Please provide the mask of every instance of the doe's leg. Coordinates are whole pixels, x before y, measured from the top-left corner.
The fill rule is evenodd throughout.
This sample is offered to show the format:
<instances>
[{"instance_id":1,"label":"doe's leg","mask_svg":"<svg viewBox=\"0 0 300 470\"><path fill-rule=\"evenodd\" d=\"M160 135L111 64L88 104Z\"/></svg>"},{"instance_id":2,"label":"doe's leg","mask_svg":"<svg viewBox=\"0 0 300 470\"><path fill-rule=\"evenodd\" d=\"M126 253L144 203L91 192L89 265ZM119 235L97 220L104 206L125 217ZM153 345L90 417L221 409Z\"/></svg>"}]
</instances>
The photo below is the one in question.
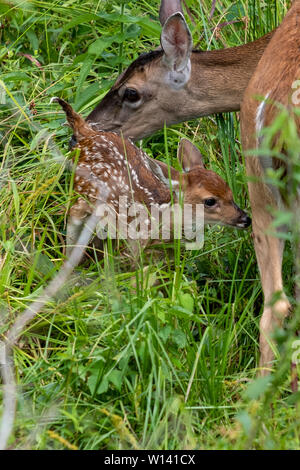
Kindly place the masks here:
<instances>
[{"instance_id":1,"label":"doe's leg","mask_svg":"<svg viewBox=\"0 0 300 470\"><path fill-rule=\"evenodd\" d=\"M261 191L265 185L250 183L249 186L250 199L252 208L254 244L259 268L264 296L264 308L262 317L260 323L260 375L267 375L270 371L274 357L273 350L271 346L271 336L275 328L282 326L283 322L289 311L290 305L283 291L282 270L282 261L284 245L284 241L267 234L266 231L269 227L273 219L267 208L266 197L263 196ZM279 299L274 300L274 294L280 292Z\"/></svg>"}]
</instances>

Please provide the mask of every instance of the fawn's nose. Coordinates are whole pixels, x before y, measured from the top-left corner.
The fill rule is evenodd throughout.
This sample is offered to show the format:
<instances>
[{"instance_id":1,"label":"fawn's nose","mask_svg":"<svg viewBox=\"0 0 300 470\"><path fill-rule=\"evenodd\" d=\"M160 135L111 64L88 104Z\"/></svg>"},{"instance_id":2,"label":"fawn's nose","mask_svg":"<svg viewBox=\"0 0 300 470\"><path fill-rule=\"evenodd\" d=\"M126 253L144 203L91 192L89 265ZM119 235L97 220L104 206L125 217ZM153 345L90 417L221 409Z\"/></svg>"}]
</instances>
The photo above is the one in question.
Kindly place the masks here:
<instances>
[{"instance_id":1,"label":"fawn's nose","mask_svg":"<svg viewBox=\"0 0 300 470\"><path fill-rule=\"evenodd\" d=\"M241 228L248 228L252 223L252 221L250 217L245 213L239 218L237 225L237 226Z\"/></svg>"},{"instance_id":2,"label":"fawn's nose","mask_svg":"<svg viewBox=\"0 0 300 470\"><path fill-rule=\"evenodd\" d=\"M233 205L238 215L233 225L237 227L238 228L246 229L247 228L252 224L252 221L250 217L238 206L233 202Z\"/></svg>"}]
</instances>

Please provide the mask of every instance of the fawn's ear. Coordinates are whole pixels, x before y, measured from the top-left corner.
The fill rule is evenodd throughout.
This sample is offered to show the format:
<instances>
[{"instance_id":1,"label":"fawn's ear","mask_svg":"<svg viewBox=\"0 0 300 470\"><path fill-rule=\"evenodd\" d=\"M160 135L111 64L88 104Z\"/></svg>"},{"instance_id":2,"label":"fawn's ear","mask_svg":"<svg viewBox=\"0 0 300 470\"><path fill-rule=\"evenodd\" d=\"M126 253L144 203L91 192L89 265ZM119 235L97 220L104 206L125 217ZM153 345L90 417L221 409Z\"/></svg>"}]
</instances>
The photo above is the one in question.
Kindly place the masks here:
<instances>
[{"instance_id":1,"label":"fawn's ear","mask_svg":"<svg viewBox=\"0 0 300 470\"><path fill-rule=\"evenodd\" d=\"M183 16L179 11L168 18L164 24L161 36L161 45L164 52L163 59L164 64L167 66L169 71L168 78L170 85L177 89L181 88L187 83L190 78L191 70L191 63L190 58L193 44L191 34L187 24Z\"/></svg>"},{"instance_id":2,"label":"fawn's ear","mask_svg":"<svg viewBox=\"0 0 300 470\"><path fill-rule=\"evenodd\" d=\"M188 172L197 166L204 168L203 157L198 148L187 139L183 138L179 143L177 153L177 157L184 171Z\"/></svg>"}]
</instances>

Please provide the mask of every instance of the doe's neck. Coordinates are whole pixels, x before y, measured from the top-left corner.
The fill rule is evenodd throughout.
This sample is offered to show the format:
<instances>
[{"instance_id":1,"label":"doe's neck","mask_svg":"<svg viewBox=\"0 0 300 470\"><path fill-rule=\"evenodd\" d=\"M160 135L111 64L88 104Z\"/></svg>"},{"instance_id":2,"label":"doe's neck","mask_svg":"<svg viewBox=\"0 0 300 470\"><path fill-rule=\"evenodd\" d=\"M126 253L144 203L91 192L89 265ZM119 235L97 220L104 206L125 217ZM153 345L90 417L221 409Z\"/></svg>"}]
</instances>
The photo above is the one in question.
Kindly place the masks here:
<instances>
[{"instance_id":1,"label":"doe's neck","mask_svg":"<svg viewBox=\"0 0 300 470\"><path fill-rule=\"evenodd\" d=\"M191 113L197 117L215 113L234 111L239 111L241 105L244 93L253 74L262 56L274 33L273 31L257 40L244 45L225 49L209 51L196 51L192 52L192 70L191 79L188 84L188 91L191 97ZM201 105L201 109L197 110L197 103Z\"/></svg>"}]
</instances>

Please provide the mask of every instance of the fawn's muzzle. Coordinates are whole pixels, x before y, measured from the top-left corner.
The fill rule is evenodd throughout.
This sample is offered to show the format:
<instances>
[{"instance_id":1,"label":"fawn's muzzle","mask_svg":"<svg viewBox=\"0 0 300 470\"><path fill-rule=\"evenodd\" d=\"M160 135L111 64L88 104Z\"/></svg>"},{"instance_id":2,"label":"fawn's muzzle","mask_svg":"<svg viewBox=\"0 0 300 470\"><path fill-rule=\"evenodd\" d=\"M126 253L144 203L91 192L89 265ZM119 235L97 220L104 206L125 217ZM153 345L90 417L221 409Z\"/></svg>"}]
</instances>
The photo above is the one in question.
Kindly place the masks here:
<instances>
[{"instance_id":1,"label":"fawn's muzzle","mask_svg":"<svg viewBox=\"0 0 300 470\"><path fill-rule=\"evenodd\" d=\"M252 221L250 217L245 213L243 213L243 215L236 221L236 225L238 228L242 228L245 229L249 227L252 223Z\"/></svg>"}]
</instances>

